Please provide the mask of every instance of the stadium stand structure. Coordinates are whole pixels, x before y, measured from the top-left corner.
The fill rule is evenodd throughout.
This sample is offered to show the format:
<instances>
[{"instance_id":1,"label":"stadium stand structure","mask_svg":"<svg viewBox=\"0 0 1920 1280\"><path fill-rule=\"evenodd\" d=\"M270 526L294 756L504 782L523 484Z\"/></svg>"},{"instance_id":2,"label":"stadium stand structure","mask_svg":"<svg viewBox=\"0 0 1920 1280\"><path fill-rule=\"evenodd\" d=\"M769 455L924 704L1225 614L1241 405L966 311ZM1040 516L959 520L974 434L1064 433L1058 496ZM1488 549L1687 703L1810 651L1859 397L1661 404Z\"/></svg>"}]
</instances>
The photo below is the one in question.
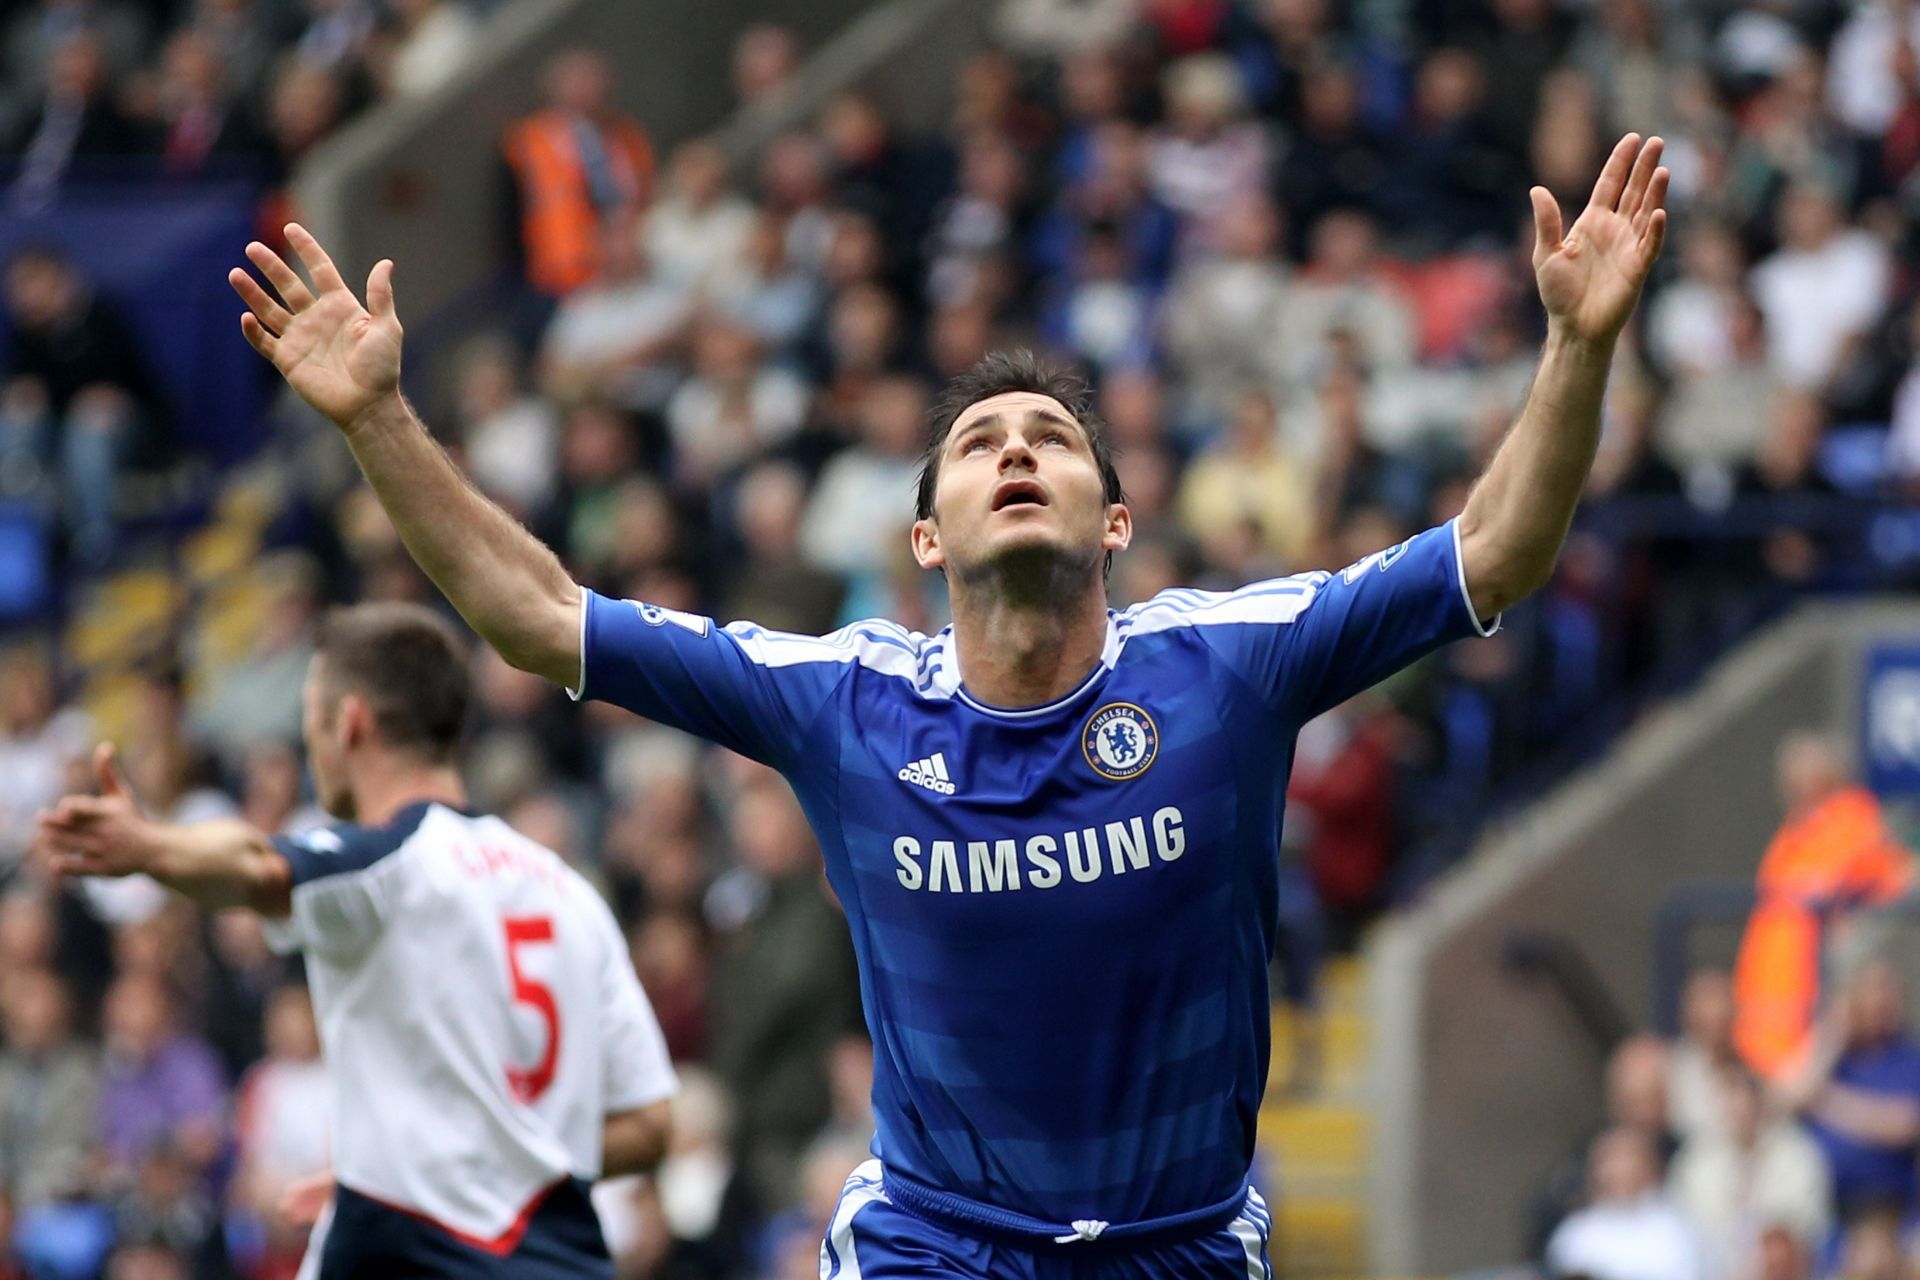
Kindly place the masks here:
<instances>
[{"instance_id":1,"label":"stadium stand structure","mask_svg":"<svg viewBox=\"0 0 1920 1280\"><path fill-rule=\"evenodd\" d=\"M1598 1121L1599 1054L1551 992L1517 988L1501 965L1503 947L1516 927L1562 939L1582 955L1621 1007L1643 1026L1654 1021L1655 920L1674 889L1700 879L1749 879L1779 815L1773 791L1773 751L1784 734L1813 726L1852 734L1858 729L1866 655L1876 646L1920 633L1920 607L1890 601L1810 605L1767 629L1720 663L1697 689L1632 730L1606 758L1489 832L1473 856L1374 936L1368 952L1373 1048L1369 1094L1375 1117L1370 1154L1372 1274L1447 1274L1524 1258L1524 1208L1554 1162Z\"/></svg>"}]
</instances>

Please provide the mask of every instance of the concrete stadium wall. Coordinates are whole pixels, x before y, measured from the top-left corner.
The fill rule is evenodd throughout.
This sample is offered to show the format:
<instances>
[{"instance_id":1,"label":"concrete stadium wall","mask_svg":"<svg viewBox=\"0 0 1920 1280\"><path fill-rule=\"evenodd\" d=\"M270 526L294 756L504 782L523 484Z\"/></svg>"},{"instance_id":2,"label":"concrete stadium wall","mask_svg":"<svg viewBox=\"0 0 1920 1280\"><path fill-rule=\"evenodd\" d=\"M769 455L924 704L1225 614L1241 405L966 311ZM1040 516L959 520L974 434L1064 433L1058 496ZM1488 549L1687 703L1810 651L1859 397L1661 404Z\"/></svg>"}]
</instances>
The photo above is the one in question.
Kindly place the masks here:
<instances>
[{"instance_id":1,"label":"concrete stadium wall","mask_svg":"<svg viewBox=\"0 0 1920 1280\"><path fill-rule=\"evenodd\" d=\"M1783 733L1810 725L1852 731L1858 712L1861 654L1874 641L1920 635L1920 605L1813 605L1764 632L1719 666L1698 691L1639 726L1602 762L1493 835L1424 904L1378 933L1371 958L1375 1021L1373 1242L1375 1275L1439 1274L1507 1264L1523 1256L1527 1208L1548 1174L1600 1120L1600 1073L1593 1049L1552 991L1517 983L1498 967L1500 948L1515 927L1543 931L1571 942L1604 978L1615 1001L1645 1025L1652 1017L1653 922L1656 908L1674 888L1697 879L1750 877L1781 814L1773 790L1773 750Z\"/></svg>"},{"instance_id":2,"label":"concrete stadium wall","mask_svg":"<svg viewBox=\"0 0 1920 1280\"><path fill-rule=\"evenodd\" d=\"M297 204L317 235L334 250L349 281L358 283L381 256L396 259L396 293L407 317L431 316L488 278L503 249L498 140L505 125L538 105L543 64L558 49L582 43L608 52L619 70L621 104L649 127L662 154L679 140L722 126L734 106L729 71L731 43L743 27L770 18L794 28L808 49L819 48L868 10L901 10L940 38L902 40L906 48L876 72L855 58L846 62L915 119L924 118L929 103L950 92L948 70L967 47L955 31L973 29L954 14L982 6L923 0L806 0L520 0L501 9L487 27L479 56L446 88L425 100L380 108L327 142L303 168L295 185Z\"/></svg>"}]
</instances>

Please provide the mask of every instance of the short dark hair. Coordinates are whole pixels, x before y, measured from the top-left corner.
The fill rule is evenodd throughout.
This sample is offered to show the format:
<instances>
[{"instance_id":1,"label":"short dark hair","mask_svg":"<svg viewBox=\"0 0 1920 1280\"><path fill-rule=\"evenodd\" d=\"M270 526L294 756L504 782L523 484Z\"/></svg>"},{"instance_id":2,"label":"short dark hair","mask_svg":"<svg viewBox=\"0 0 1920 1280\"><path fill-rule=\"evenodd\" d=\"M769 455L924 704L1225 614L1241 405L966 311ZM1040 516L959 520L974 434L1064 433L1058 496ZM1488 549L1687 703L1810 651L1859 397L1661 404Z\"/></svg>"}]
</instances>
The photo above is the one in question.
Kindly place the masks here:
<instances>
[{"instance_id":1,"label":"short dark hair","mask_svg":"<svg viewBox=\"0 0 1920 1280\"><path fill-rule=\"evenodd\" d=\"M932 513L941 452L957 420L970 406L1003 393L1026 392L1047 396L1061 404L1087 435L1103 484L1108 505L1125 501L1105 423L1095 410L1093 388L1076 371L1024 349L991 353L949 381L929 415L929 429L917 482L916 519L927 519Z\"/></svg>"},{"instance_id":2,"label":"short dark hair","mask_svg":"<svg viewBox=\"0 0 1920 1280\"><path fill-rule=\"evenodd\" d=\"M450 627L429 609L411 604L375 603L336 608L326 613L319 626L315 648L329 700L352 693L368 701L381 741L392 748L414 753L437 765L451 762L459 749L473 696L466 651Z\"/></svg>"}]
</instances>

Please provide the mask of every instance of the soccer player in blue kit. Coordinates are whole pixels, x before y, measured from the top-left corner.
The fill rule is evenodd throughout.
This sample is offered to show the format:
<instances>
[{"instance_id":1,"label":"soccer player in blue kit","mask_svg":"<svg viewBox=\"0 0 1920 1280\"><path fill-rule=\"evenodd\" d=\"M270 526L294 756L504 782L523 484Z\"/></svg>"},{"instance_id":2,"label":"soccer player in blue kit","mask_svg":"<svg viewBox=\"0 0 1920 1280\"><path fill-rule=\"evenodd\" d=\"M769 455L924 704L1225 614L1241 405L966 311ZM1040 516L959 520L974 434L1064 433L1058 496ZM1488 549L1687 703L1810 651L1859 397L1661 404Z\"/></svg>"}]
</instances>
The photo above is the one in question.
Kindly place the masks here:
<instances>
[{"instance_id":1,"label":"soccer player in blue kit","mask_svg":"<svg viewBox=\"0 0 1920 1280\"><path fill-rule=\"evenodd\" d=\"M806 808L852 932L875 1057L873 1157L849 1181L821 1251L823 1278L1033 1280L1264 1276L1269 1214L1248 1179L1268 1056L1267 958L1274 940L1277 838L1295 733L1303 722L1451 639L1489 633L1502 609L1547 581L1591 465L1609 362L1665 235L1661 141L1627 135L1611 153L1584 213L1568 228L1552 195L1534 188L1535 268L1549 333L1527 404L1456 519L1336 573L1307 573L1221 593L1174 589L1124 611L1108 608L1104 568L1133 535L1106 441L1081 384L1024 355L991 357L951 385L933 416L912 541L919 564L945 573L953 624L933 637L874 620L814 639L602 596L577 586L554 555L465 481L398 393L401 346L389 261L374 266L364 310L310 234L287 228L313 287L259 243L247 253L279 297L236 268L244 335L309 403L336 423L411 552L476 631L514 665L779 768Z\"/></svg>"}]
</instances>

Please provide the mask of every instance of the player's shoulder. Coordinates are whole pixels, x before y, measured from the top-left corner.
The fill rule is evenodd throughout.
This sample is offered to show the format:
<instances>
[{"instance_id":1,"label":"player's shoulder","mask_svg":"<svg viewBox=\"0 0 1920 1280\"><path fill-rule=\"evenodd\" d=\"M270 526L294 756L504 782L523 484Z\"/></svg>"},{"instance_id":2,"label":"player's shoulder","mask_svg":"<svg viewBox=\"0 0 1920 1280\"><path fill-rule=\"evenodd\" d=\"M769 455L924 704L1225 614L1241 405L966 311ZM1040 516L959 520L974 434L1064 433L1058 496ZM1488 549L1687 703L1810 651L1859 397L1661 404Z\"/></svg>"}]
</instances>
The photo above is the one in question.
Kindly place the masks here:
<instances>
[{"instance_id":1,"label":"player's shoulder","mask_svg":"<svg viewBox=\"0 0 1920 1280\"><path fill-rule=\"evenodd\" d=\"M868 617L819 636L777 631L749 621L730 622L722 628L752 661L768 668L821 664L844 668L856 667L912 679L920 673L932 638L890 620Z\"/></svg>"},{"instance_id":2,"label":"player's shoulder","mask_svg":"<svg viewBox=\"0 0 1920 1280\"><path fill-rule=\"evenodd\" d=\"M1334 576L1321 570L1253 582L1230 591L1191 588L1170 588L1117 613L1117 624L1123 635L1129 637L1219 625L1251 623L1286 623L1298 618Z\"/></svg>"},{"instance_id":3,"label":"player's shoulder","mask_svg":"<svg viewBox=\"0 0 1920 1280\"><path fill-rule=\"evenodd\" d=\"M292 866L294 884L299 885L334 876L369 870L409 844L420 832L432 812L441 807L428 801L404 806L385 821L377 824L342 822L315 827L299 833L275 837L275 846Z\"/></svg>"},{"instance_id":4,"label":"player's shoulder","mask_svg":"<svg viewBox=\"0 0 1920 1280\"><path fill-rule=\"evenodd\" d=\"M450 839L439 850L460 881L499 881L510 895L542 892L558 895L558 900L613 918L602 894L595 884L561 853L518 830L497 814L454 814L462 823L460 831L449 830Z\"/></svg>"}]
</instances>

